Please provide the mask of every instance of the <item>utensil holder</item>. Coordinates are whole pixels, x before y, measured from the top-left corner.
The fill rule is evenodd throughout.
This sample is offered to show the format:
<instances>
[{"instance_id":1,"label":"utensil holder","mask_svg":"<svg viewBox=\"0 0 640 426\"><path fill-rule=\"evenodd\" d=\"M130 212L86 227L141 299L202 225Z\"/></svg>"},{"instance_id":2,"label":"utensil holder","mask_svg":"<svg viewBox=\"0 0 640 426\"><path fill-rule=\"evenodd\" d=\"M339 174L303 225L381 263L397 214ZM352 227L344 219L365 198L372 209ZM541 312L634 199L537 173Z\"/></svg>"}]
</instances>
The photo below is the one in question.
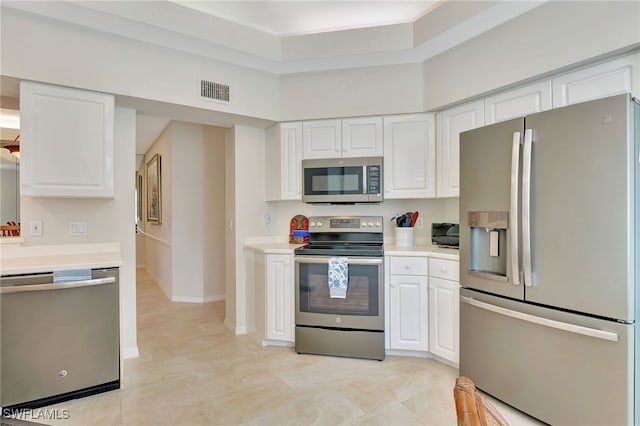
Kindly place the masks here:
<instances>
[{"instance_id":1,"label":"utensil holder","mask_svg":"<svg viewBox=\"0 0 640 426\"><path fill-rule=\"evenodd\" d=\"M414 245L414 227L395 227L395 242L397 246L402 246L409 247Z\"/></svg>"}]
</instances>

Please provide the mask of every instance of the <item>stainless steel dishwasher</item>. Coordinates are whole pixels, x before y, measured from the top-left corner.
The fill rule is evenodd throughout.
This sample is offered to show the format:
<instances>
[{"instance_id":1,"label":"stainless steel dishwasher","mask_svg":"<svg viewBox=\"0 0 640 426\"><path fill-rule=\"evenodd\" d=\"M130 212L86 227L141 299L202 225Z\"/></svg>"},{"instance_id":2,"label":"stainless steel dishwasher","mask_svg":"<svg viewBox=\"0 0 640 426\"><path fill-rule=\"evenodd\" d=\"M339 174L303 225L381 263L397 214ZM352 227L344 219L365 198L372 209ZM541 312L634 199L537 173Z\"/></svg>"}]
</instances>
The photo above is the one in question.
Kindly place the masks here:
<instances>
[{"instance_id":1,"label":"stainless steel dishwasher","mask_svg":"<svg viewBox=\"0 0 640 426\"><path fill-rule=\"evenodd\" d=\"M54 282L54 273L6 276L0 277L0 368L0 406L4 409L36 408L67 400L120 388L119 333L119 307L118 268L88 270L89 275L77 280L73 279L66 282Z\"/></svg>"}]
</instances>

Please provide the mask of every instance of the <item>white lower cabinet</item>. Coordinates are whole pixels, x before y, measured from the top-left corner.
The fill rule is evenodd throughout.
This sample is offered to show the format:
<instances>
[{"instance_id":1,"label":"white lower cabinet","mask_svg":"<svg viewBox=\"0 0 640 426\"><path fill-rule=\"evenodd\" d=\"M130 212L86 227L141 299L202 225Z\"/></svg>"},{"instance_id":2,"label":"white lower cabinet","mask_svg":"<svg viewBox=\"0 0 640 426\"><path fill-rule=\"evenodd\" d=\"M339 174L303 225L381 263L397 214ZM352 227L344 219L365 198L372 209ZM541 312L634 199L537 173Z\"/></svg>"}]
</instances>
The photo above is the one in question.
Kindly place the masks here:
<instances>
[{"instance_id":1,"label":"white lower cabinet","mask_svg":"<svg viewBox=\"0 0 640 426\"><path fill-rule=\"evenodd\" d=\"M254 264L256 332L257 338L262 345L291 343L295 340L294 327L294 288L293 255L285 254L256 254Z\"/></svg>"},{"instance_id":2,"label":"white lower cabinet","mask_svg":"<svg viewBox=\"0 0 640 426\"><path fill-rule=\"evenodd\" d=\"M427 278L427 259L423 257L389 257L388 292L388 328L389 350L409 350L426 352L428 348L428 301Z\"/></svg>"},{"instance_id":3,"label":"white lower cabinet","mask_svg":"<svg viewBox=\"0 0 640 426\"><path fill-rule=\"evenodd\" d=\"M459 276L458 261L430 258L429 264L429 352L456 364L459 362Z\"/></svg>"},{"instance_id":4,"label":"white lower cabinet","mask_svg":"<svg viewBox=\"0 0 640 426\"><path fill-rule=\"evenodd\" d=\"M423 256L387 256L386 266L387 274L387 330L386 349L400 352L396 354L403 355L402 351L411 351L418 355L430 353L453 364L459 363L459 262L455 260L435 258Z\"/></svg>"}]
</instances>

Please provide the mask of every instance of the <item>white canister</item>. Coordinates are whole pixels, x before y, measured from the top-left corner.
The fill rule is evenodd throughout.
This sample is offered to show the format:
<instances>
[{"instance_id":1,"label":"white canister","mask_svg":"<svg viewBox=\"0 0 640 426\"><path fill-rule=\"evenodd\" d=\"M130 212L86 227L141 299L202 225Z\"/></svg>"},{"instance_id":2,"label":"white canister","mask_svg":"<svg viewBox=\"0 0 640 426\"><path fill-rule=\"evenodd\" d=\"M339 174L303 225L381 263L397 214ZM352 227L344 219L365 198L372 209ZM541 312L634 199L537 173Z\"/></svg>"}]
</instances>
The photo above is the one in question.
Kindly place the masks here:
<instances>
[{"instance_id":1,"label":"white canister","mask_svg":"<svg viewBox=\"0 0 640 426\"><path fill-rule=\"evenodd\" d=\"M395 240L397 246L407 246L409 247L414 245L414 227L395 227Z\"/></svg>"}]
</instances>

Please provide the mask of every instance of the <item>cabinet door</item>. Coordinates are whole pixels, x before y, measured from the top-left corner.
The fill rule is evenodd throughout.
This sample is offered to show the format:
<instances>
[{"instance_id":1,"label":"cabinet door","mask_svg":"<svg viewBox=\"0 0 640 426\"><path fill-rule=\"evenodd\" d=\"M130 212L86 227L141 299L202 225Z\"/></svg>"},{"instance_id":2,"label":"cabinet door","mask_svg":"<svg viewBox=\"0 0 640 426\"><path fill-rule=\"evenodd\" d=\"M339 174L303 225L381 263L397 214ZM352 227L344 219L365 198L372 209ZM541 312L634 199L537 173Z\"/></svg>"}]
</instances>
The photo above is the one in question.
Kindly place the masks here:
<instances>
[{"instance_id":1,"label":"cabinet door","mask_svg":"<svg viewBox=\"0 0 640 426\"><path fill-rule=\"evenodd\" d=\"M302 122L294 122L290 123L282 123L267 129L265 163L266 201L289 200L301 200L302 194L302 170L301 166L302 156Z\"/></svg>"},{"instance_id":2,"label":"cabinet door","mask_svg":"<svg viewBox=\"0 0 640 426\"><path fill-rule=\"evenodd\" d=\"M341 120L318 120L316 121L303 122L303 159L330 158L342 157L342 139Z\"/></svg>"},{"instance_id":3,"label":"cabinet door","mask_svg":"<svg viewBox=\"0 0 640 426\"><path fill-rule=\"evenodd\" d=\"M356 157L379 156L383 156L383 138L382 117L367 117L363 118L342 119L342 157Z\"/></svg>"},{"instance_id":4,"label":"cabinet door","mask_svg":"<svg viewBox=\"0 0 640 426\"><path fill-rule=\"evenodd\" d=\"M267 255L267 294L266 301L267 305L266 309L267 315L267 340L294 341L294 299L292 255Z\"/></svg>"},{"instance_id":5,"label":"cabinet door","mask_svg":"<svg viewBox=\"0 0 640 426\"><path fill-rule=\"evenodd\" d=\"M114 99L112 95L23 81L20 86L21 144L21 194L30 196L53 197L95 197L112 198L114 194Z\"/></svg>"},{"instance_id":6,"label":"cabinet door","mask_svg":"<svg viewBox=\"0 0 640 426\"><path fill-rule=\"evenodd\" d=\"M459 356L459 283L452 281L431 277L429 279L429 351L432 353L457 364Z\"/></svg>"},{"instance_id":7,"label":"cabinet door","mask_svg":"<svg viewBox=\"0 0 640 426\"><path fill-rule=\"evenodd\" d=\"M552 105L552 97L551 80L547 80L527 86L485 98L485 124L491 124L501 121L551 109Z\"/></svg>"},{"instance_id":8,"label":"cabinet door","mask_svg":"<svg viewBox=\"0 0 640 426\"><path fill-rule=\"evenodd\" d=\"M555 108L599 98L627 92L637 94L640 75L639 69L640 65L640 54L635 54L570 73L559 76L553 79L553 107Z\"/></svg>"},{"instance_id":9,"label":"cabinet door","mask_svg":"<svg viewBox=\"0 0 640 426\"><path fill-rule=\"evenodd\" d=\"M437 197L459 197L459 136L461 132L482 126L484 123L484 100L479 100L452 108L439 113L439 120L437 144L437 168L438 172L437 181Z\"/></svg>"},{"instance_id":10,"label":"cabinet door","mask_svg":"<svg viewBox=\"0 0 640 426\"><path fill-rule=\"evenodd\" d=\"M389 324L390 349L428 351L428 329L427 276L390 275L389 308L390 319Z\"/></svg>"},{"instance_id":11,"label":"cabinet door","mask_svg":"<svg viewBox=\"0 0 640 426\"><path fill-rule=\"evenodd\" d=\"M416 114L412 115L384 117L384 197L389 199L398 198L416 198L435 197L436 191L435 121L433 114Z\"/></svg>"}]
</instances>

